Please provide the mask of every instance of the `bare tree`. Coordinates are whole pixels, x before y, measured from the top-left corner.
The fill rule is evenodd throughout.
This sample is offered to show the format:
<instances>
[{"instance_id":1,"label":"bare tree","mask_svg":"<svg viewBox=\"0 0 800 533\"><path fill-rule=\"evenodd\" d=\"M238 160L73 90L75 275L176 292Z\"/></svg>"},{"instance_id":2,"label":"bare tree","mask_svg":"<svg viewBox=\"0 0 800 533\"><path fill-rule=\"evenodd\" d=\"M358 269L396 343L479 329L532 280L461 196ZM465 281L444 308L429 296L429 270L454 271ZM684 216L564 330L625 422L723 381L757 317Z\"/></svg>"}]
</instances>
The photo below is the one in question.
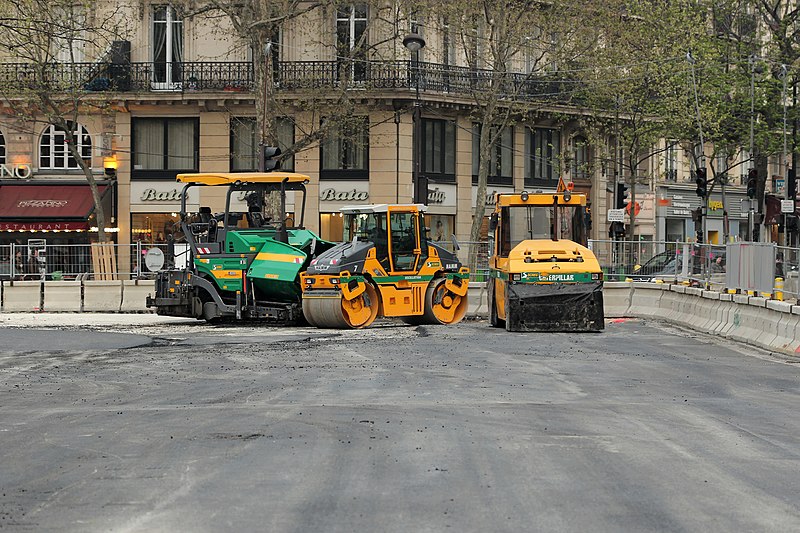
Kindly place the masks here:
<instances>
[{"instance_id":1,"label":"bare tree","mask_svg":"<svg viewBox=\"0 0 800 533\"><path fill-rule=\"evenodd\" d=\"M0 28L4 36L0 43L0 53L16 61L19 77L0 81L2 95L18 121L35 124L44 121L63 131L69 155L78 165L90 187L94 202L99 242L107 241L105 216L97 180L91 169L91 160L80 152L76 128L80 115L100 113L109 108L110 100L106 91L113 89L107 80L105 56L112 42L125 34L123 6L116 2L85 0L51 0L45 3L34 0L6 0L0 4ZM85 57L94 61L84 61Z\"/></svg>"},{"instance_id":2,"label":"bare tree","mask_svg":"<svg viewBox=\"0 0 800 533\"><path fill-rule=\"evenodd\" d=\"M260 146L277 146L277 130L275 120L282 115L291 118L292 112L308 111L315 119L297 132L293 145L284 150L279 159L285 159L322 141L333 132L354 141L363 130L362 118L357 115L358 106L353 97L353 87L365 85L367 68L371 61L393 59L390 43L397 41L400 21L406 19L408 11L398 4L372 1L362 3L369 6L369 16L350 41L342 42L335 30L331 32L325 21L333 22L338 11L355 9L354 4L325 0L298 1L246 0L185 0L185 14L191 17L220 17L228 21L238 39L238 45L243 45L252 51L254 70L254 92L257 130ZM276 62L281 33L295 32L302 33L305 45L313 45L324 52L326 66L315 70L282 70ZM266 208L278 215L278 199L273 197Z\"/></svg>"}]
</instances>

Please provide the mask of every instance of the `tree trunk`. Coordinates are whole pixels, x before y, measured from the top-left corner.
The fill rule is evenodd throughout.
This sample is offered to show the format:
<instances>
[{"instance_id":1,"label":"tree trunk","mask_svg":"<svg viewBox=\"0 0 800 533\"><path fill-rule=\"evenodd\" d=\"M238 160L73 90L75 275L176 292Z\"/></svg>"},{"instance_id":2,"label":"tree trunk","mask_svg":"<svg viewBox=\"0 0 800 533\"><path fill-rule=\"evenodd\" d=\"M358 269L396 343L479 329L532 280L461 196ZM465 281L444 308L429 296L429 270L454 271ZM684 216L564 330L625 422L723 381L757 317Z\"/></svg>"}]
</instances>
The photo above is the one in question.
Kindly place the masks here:
<instances>
[{"instance_id":1,"label":"tree trunk","mask_svg":"<svg viewBox=\"0 0 800 533\"><path fill-rule=\"evenodd\" d=\"M261 91L261 98L256 98L256 122L259 135L258 157L259 165L259 171L264 171L262 150L267 146L277 146L277 138L275 124L275 118L276 112L274 94L274 81L271 49L266 49L265 44L270 42L269 32L260 31L255 39L250 40L255 57L254 64L255 84L256 90ZM273 222L277 223L285 219L285 215L282 211L280 193L271 193L264 199L264 214L272 218Z\"/></svg>"},{"instance_id":2,"label":"tree trunk","mask_svg":"<svg viewBox=\"0 0 800 533\"><path fill-rule=\"evenodd\" d=\"M99 189L96 179L92 172L91 168L82 157L78 150L77 145L73 137L68 144L70 154L78 163L90 188L94 204L95 210L94 209L98 231L98 242L102 243L106 243L108 239L105 229L106 223L105 218L105 214Z\"/></svg>"},{"instance_id":3,"label":"tree trunk","mask_svg":"<svg viewBox=\"0 0 800 533\"><path fill-rule=\"evenodd\" d=\"M468 264L472 272L476 269L479 250L480 232L483 222L485 210L488 180L488 175L490 170L491 140L491 129L490 124L485 119L480 129L479 142L479 158L478 181L476 193L476 197L470 234L470 251Z\"/></svg>"}]
</instances>

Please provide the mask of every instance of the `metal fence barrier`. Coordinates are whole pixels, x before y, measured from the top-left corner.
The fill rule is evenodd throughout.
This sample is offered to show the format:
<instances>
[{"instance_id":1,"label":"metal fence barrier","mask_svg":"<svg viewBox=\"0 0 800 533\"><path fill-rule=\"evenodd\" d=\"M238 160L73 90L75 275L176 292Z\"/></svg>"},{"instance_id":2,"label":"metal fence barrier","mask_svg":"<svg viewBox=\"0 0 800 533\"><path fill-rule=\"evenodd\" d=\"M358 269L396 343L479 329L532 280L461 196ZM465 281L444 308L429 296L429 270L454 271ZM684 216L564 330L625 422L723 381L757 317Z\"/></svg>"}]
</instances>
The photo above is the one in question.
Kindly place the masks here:
<instances>
[{"instance_id":1,"label":"metal fence barrier","mask_svg":"<svg viewBox=\"0 0 800 533\"><path fill-rule=\"evenodd\" d=\"M607 281L647 281L660 280L720 290L728 290L763 295L778 299L797 299L800 295L800 249L780 246L770 243L736 242L725 246L684 242L591 240L588 247L596 254ZM152 279L161 268L187 268L190 255L187 244L171 243L147 244L141 242L129 245L110 244L114 261L114 272L98 272L97 250L88 244L74 245L52 245L43 240L31 239L25 244L0 244L0 279L11 280L138 279ZM460 242L458 251L453 241L438 243L456 253L461 261L470 268L472 281L487 281L489 272L489 242Z\"/></svg>"},{"instance_id":2,"label":"metal fence barrier","mask_svg":"<svg viewBox=\"0 0 800 533\"><path fill-rule=\"evenodd\" d=\"M171 243L149 244L137 243L129 245L107 244L109 255L113 257L113 272L99 271L98 249L90 244L47 244L44 239L31 239L25 244L15 243L0 245L0 279L9 280L64 280L87 279L145 279L154 277L160 268L187 267L189 255L188 245Z\"/></svg>"}]
</instances>

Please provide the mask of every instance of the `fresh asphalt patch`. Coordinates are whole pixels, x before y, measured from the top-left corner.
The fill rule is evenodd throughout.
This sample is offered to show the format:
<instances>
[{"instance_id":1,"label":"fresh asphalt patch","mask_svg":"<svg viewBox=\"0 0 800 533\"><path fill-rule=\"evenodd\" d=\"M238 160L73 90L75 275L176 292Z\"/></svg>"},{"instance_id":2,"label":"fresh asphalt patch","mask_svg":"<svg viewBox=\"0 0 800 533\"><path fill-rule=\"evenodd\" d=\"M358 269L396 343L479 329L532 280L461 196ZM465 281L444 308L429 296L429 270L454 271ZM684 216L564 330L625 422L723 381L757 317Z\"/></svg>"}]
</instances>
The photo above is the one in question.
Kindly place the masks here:
<instances>
[{"instance_id":1,"label":"fresh asphalt patch","mask_svg":"<svg viewBox=\"0 0 800 533\"><path fill-rule=\"evenodd\" d=\"M60 352L71 351L99 350L129 349L147 345L152 342L152 338L148 336L128 333L95 332L90 335L80 330L9 328L5 328L0 331L0 353Z\"/></svg>"},{"instance_id":2,"label":"fresh asphalt patch","mask_svg":"<svg viewBox=\"0 0 800 533\"><path fill-rule=\"evenodd\" d=\"M334 334L304 334L266 335L229 336L209 335L196 336L174 341L173 345L178 346L208 345L231 344L270 344L292 342L304 342L312 340L330 339L339 336Z\"/></svg>"}]
</instances>

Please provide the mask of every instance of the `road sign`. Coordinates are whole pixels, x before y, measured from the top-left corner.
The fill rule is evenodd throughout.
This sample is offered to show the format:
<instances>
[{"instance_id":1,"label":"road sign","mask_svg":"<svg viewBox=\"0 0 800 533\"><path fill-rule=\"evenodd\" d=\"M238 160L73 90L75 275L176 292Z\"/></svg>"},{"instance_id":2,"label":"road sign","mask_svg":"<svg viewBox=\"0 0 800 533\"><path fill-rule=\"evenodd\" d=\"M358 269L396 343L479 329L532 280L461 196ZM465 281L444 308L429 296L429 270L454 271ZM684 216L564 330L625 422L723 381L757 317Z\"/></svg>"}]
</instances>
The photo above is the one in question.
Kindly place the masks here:
<instances>
[{"instance_id":1,"label":"road sign","mask_svg":"<svg viewBox=\"0 0 800 533\"><path fill-rule=\"evenodd\" d=\"M158 271L163 267L164 263L164 254L162 250L154 247L147 250L145 257L145 264L148 269L152 272Z\"/></svg>"},{"instance_id":2,"label":"road sign","mask_svg":"<svg viewBox=\"0 0 800 533\"><path fill-rule=\"evenodd\" d=\"M795 204L794 200L781 200L781 213L793 213L795 210Z\"/></svg>"},{"instance_id":3,"label":"road sign","mask_svg":"<svg viewBox=\"0 0 800 533\"><path fill-rule=\"evenodd\" d=\"M638 201L633 203L628 203L625 208L625 211L630 215L631 211L631 207L633 204L634 208L634 216L638 216L641 210L641 206Z\"/></svg>"},{"instance_id":4,"label":"road sign","mask_svg":"<svg viewBox=\"0 0 800 533\"><path fill-rule=\"evenodd\" d=\"M625 211L624 207L620 209L608 209L607 214L607 222L624 222Z\"/></svg>"}]
</instances>

